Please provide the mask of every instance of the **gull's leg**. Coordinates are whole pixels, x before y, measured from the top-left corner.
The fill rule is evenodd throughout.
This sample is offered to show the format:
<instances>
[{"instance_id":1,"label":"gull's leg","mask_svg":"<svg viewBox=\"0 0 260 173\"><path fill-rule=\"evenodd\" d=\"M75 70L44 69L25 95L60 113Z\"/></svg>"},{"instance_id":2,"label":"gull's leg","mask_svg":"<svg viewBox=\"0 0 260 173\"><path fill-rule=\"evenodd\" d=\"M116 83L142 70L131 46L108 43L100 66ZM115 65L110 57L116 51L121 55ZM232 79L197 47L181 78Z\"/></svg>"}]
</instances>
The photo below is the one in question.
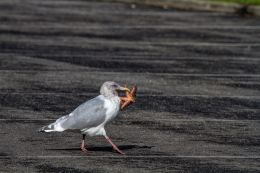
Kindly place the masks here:
<instances>
[{"instance_id":1,"label":"gull's leg","mask_svg":"<svg viewBox=\"0 0 260 173\"><path fill-rule=\"evenodd\" d=\"M112 145L113 149L117 151L119 153L123 155L126 154L120 150L111 140L108 136L105 136L106 140Z\"/></svg>"},{"instance_id":2,"label":"gull's leg","mask_svg":"<svg viewBox=\"0 0 260 173\"><path fill-rule=\"evenodd\" d=\"M83 134L82 137L82 142L80 147L81 151L86 152L87 150L85 147L85 138L86 134Z\"/></svg>"}]
</instances>

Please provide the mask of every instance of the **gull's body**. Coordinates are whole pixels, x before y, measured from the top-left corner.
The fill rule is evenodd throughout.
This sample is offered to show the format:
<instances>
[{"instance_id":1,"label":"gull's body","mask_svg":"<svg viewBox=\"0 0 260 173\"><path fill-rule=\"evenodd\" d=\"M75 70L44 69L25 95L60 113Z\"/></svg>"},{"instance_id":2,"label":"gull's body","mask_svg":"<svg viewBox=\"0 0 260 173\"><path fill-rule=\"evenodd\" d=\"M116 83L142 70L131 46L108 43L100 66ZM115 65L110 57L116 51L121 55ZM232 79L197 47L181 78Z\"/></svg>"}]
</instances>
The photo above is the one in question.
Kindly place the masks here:
<instances>
[{"instance_id":1,"label":"gull's body","mask_svg":"<svg viewBox=\"0 0 260 173\"><path fill-rule=\"evenodd\" d=\"M119 97L115 97L108 99L103 96L104 95L100 95L88 101L87 101L80 105L72 112L68 115L62 117L58 119L53 123L47 126L45 132L53 132L51 131L61 132L65 130L74 129L80 129L82 134L87 134L90 136L101 135L105 135L104 127L107 123L118 115L120 105L120 101Z\"/></svg>"},{"instance_id":2,"label":"gull's body","mask_svg":"<svg viewBox=\"0 0 260 173\"><path fill-rule=\"evenodd\" d=\"M104 136L111 144L115 150L122 154L124 153L118 149L109 138L106 134L105 128L104 128L107 123L112 120L118 115L120 108L120 99L117 94L116 90L127 90L127 88L122 87L114 82L105 82L102 86L100 91L100 95L90 100L85 102L80 105L73 111L69 115L63 116L55 121L55 122L48 125L40 129L41 132L60 132L71 129L71 130L76 129L80 130L83 135L83 141L82 139L81 150L86 151L84 145L85 135L93 136L100 135Z\"/></svg>"}]
</instances>

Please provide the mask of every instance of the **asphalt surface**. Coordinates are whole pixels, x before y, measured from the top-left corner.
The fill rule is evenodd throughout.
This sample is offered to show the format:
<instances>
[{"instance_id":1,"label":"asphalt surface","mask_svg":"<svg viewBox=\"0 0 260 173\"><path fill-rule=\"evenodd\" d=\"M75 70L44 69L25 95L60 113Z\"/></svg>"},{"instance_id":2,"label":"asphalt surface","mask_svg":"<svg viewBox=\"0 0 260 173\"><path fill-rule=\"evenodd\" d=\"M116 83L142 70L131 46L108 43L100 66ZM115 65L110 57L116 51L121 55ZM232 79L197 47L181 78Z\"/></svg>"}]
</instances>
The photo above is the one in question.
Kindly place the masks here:
<instances>
[{"instance_id":1,"label":"asphalt surface","mask_svg":"<svg viewBox=\"0 0 260 173\"><path fill-rule=\"evenodd\" d=\"M218 172L260 172L260 39L260 20L256 18L242 18L238 16L210 13L167 10L137 5L79 0L70 1L66 0L0 0L0 168L0 172L130 172ZM127 155L123 156L113 152L111 146L101 137L87 138L88 153L82 153L79 149L81 134L74 131L47 134L37 133L37 129L70 112L81 103L97 95L101 84L107 80L113 80L121 84L138 85L137 102L119 114L116 120L106 127L108 134Z\"/></svg>"}]
</instances>

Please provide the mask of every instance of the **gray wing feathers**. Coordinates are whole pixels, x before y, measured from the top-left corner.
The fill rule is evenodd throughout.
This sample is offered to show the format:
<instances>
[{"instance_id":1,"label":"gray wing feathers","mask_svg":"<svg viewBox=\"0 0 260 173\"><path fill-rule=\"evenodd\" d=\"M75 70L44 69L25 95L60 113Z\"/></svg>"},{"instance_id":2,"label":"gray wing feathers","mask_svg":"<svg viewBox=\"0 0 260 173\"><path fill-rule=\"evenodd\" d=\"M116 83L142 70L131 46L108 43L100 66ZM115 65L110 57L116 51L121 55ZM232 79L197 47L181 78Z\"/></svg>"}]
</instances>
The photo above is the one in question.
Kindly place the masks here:
<instances>
[{"instance_id":1,"label":"gray wing feathers","mask_svg":"<svg viewBox=\"0 0 260 173\"><path fill-rule=\"evenodd\" d=\"M106 110L104 107L104 101L101 96L98 96L84 103L79 106L70 114L62 117L57 120L56 120L55 124L59 124L62 128L67 129L79 129L95 127L101 124L105 120L106 116Z\"/></svg>"},{"instance_id":2,"label":"gray wing feathers","mask_svg":"<svg viewBox=\"0 0 260 173\"><path fill-rule=\"evenodd\" d=\"M58 131L60 132L69 129L86 129L97 126L104 122L106 117L106 110L104 106L104 96L100 95L100 96L94 98L84 103L79 106L70 114L62 117L58 119L53 123L43 127L38 130L40 132L47 132Z\"/></svg>"}]
</instances>

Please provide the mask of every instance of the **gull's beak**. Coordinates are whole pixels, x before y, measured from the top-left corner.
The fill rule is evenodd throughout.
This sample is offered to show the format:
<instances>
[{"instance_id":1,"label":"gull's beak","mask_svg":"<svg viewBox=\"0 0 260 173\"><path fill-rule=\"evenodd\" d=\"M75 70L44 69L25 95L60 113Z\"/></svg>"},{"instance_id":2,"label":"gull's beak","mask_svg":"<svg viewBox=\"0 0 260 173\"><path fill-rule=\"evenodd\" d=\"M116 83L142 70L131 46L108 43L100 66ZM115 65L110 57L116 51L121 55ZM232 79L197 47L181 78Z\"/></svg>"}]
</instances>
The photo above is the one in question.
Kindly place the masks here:
<instances>
[{"instance_id":1,"label":"gull's beak","mask_svg":"<svg viewBox=\"0 0 260 173\"><path fill-rule=\"evenodd\" d=\"M125 87L119 87L119 89L118 90L131 92L129 88Z\"/></svg>"}]
</instances>

